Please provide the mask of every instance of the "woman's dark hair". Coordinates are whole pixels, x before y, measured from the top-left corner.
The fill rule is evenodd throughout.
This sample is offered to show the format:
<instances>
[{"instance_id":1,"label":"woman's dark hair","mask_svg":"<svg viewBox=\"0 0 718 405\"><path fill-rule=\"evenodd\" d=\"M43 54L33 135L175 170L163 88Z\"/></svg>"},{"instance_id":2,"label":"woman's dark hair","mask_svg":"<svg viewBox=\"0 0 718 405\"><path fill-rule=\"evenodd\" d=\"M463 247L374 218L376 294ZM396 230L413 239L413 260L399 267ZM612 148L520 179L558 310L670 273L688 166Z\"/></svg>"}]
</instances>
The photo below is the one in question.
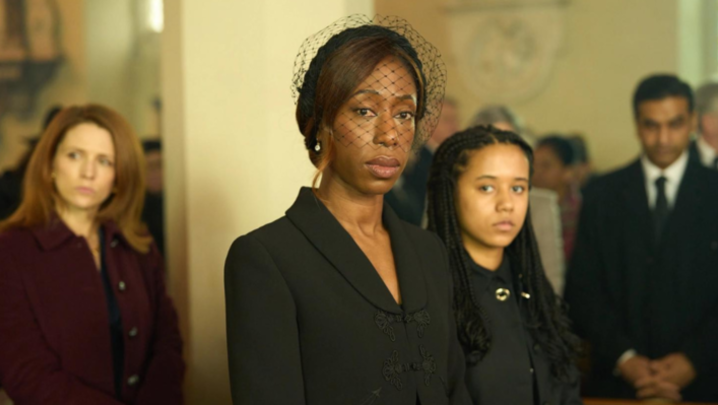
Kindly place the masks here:
<instances>
[{"instance_id":1,"label":"woman's dark hair","mask_svg":"<svg viewBox=\"0 0 718 405\"><path fill-rule=\"evenodd\" d=\"M551 134L540 139L537 143L536 148L543 147L547 147L551 149L563 164L565 166L573 165L576 161L576 154L575 147L569 139L557 134Z\"/></svg>"},{"instance_id":2,"label":"woman's dark hair","mask_svg":"<svg viewBox=\"0 0 718 405\"><path fill-rule=\"evenodd\" d=\"M456 185L459 177L465 170L473 153L487 146L501 144L518 146L526 156L532 168L533 154L531 147L515 133L496 129L490 126L477 126L458 133L446 140L437 150L432 164L428 186L428 210L429 230L436 232L447 246L454 285L454 300L453 304L459 340L467 353L467 363L477 364L490 350L492 341L491 322L486 313L478 303L470 281L471 259L463 244L455 206ZM554 292L545 275L531 221L530 208L523 226L516 238L507 248L506 252L511 261L514 276L520 277L530 298L526 303L528 310L528 327L535 342L540 344L550 361L552 373L559 379L569 379L569 371L578 352L579 340L571 331L564 303Z\"/></svg>"},{"instance_id":3,"label":"woman's dark hair","mask_svg":"<svg viewBox=\"0 0 718 405\"><path fill-rule=\"evenodd\" d=\"M331 158L331 154L324 150L319 154L314 151L319 131L323 128L330 128L343 104L350 98L355 88L372 73L378 64L387 57L395 56L411 74L416 84L418 105L415 120L420 121L424 115L426 106L425 81L420 60L415 50L406 38L387 28L375 25L366 25L347 29L334 36L318 50L317 54L313 59L304 77L297 102L296 118L299 129L305 139L305 146L309 152L310 159L315 166L321 170Z\"/></svg>"}]
</instances>

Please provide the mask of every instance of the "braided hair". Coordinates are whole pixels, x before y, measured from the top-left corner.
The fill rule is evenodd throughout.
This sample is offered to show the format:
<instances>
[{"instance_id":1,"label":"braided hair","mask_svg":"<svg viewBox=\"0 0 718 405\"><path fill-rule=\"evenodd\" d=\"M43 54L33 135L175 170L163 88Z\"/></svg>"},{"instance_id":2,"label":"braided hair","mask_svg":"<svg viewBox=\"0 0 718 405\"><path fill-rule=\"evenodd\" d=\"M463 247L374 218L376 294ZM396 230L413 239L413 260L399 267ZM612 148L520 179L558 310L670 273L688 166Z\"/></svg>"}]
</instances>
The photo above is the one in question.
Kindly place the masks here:
<instances>
[{"instance_id":1,"label":"braided hair","mask_svg":"<svg viewBox=\"0 0 718 405\"><path fill-rule=\"evenodd\" d=\"M471 259L463 244L455 206L455 194L458 178L468 165L472 153L487 146L498 144L517 145L528 158L532 175L533 155L531 147L519 136L511 132L499 130L491 126L478 126L462 131L447 139L436 151L432 164L428 186L428 230L435 231L447 246L454 285L454 312L456 320L458 337L467 354L467 363L473 365L482 360L492 346L491 321L478 302L470 281ZM523 226L517 236L505 250L512 264L513 273L520 276L531 298L528 302L528 328L533 339L542 346L551 364L552 373L559 379L566 380L579 349L579 339L571 332L564 301L555 294L545 275L531 221L530 208Z\"/></svg>"}]
</instances>

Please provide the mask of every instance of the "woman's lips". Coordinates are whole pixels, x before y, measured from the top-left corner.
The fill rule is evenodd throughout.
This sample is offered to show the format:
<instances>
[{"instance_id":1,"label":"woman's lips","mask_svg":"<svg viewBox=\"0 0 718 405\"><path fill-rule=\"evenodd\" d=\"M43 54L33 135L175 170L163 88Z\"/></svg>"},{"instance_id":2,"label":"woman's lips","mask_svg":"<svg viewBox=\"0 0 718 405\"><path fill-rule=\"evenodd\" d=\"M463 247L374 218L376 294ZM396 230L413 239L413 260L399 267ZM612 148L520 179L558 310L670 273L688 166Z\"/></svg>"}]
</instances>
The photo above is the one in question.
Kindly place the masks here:
<instances>
[{"instance_id":1,"label":"woman's lips","mask_svg":"<svg viewBox=\"0 0 718 405\"><path fill-rule=\"evenodd\" d=\"M386 179L390 178L397 174L400 169L400 162L395 158L388 157L384 156L381 156L366 162L366 165L370 171L375 176L379 178Z\"/></svg>"},{"instance_id":2,"label":"woman's lips","mask_svg":"<svg viewBox=\"0 0 718 405\"><path fill-rule=\"evenodd\" d=\"M94 194L95 191L92 188L88 187L76 187L76 191L80 193L80 194L84 194L89 195Z\"/></svg>"},{"instance_id":3,"label":"woman's lips","mask_svg":"<svg viewBox=\"0 0 718 405\"><path fill-rule=\"evenodd\" d=\"M500 231L511 231L514 227L515 226L513 222L508 220L504 221L498 222L492 225Z\"/></svg>"}]
</instances>

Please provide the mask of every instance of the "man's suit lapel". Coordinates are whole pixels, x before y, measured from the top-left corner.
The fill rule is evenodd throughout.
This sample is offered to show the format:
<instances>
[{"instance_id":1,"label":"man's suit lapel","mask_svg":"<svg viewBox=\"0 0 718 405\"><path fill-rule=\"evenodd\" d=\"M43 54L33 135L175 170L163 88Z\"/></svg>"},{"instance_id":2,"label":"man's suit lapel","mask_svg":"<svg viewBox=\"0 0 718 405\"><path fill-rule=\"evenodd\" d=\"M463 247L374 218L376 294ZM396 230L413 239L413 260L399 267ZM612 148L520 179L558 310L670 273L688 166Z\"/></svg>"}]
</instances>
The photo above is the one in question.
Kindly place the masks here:
<instances>
[{"instance_id":1,"label":"man's suit lapel","mask_svg":"<svg viewBox=\"0 0 718 405\"><path fill-rule=\"evenodd\" d=\"M677 257L690 258L694 256L696 248L688 238L699 230L703 229L701 213L706 212L703 206L703 198L701 194L701 178L700 171L704 169L699 162L689 162L683 177L674 203L666 223L664 232L659 245L659 252L670 252L670 256ZM696 269L688 263L673 263L667 270L672 281L673 291L686 295L691 295L693 286L688 280L693 280L690 273ZM666 260L673 259L667 256Z\"/></svg>"},{"instance_id":2,"label":"man's suit lapel","mask_svg":"<svg viewBox=\"0 0 718 405\"><path fill-rule=\"evenodd\" d=\"M700 164L702 164L701 159L700 152L698 149L697 140L692 140L689 145L688 149L689 157L689 162Z\"/></svg>"},{"instance_id":3,"label":"man's suit lapel","mask_svg":"<svg viewBox=\"0 0 718 405\"><path fill-rule=\"evenodd\" d=\"M700 216L694 214L701 211L698 208L702 206L702 198L700 192L700 171L702 168L699 163L689 161L679 187L676 198L666 223L664 235L661 242L661 245L674 242L676 237L680 238L683 229L700 229L700 225L695 222L700 221Z\"/></svg>"},{"instance_id":4,"label":"man's suit lapel","mask_svg":"<svg viewBox=\"0 0 718 405\"><path fill-rule=\"evenodd\" d=\"M637 160L628 167L623 188L624 201L628 215L626 219L630 224L635 224L636 228L637 236L641 241L646 241L649 246L655 245L656 236L652 214L650 210L645 185L645 177L639 160Z\"/></svg>"},{"instance_id":5,"label":"man's suit lapel","mask_svg":"<svg viewBox=\"0 0 718 405\"><path fill-rule=\"evenodd\" d=\"M296 201L286 214L288 218L307 238L310 242L347 280L355 289L374 305L385 311L398 314L403 312L402 308L395 301L381 278L371 263L349 234L309 188L302 188ZM385 203L384 208L384 222L390 234L403 302L404 311L412 312L425 306L426 300L426 288L419 260L404 229L404 225Z\"/></svg>"}]
</instances>

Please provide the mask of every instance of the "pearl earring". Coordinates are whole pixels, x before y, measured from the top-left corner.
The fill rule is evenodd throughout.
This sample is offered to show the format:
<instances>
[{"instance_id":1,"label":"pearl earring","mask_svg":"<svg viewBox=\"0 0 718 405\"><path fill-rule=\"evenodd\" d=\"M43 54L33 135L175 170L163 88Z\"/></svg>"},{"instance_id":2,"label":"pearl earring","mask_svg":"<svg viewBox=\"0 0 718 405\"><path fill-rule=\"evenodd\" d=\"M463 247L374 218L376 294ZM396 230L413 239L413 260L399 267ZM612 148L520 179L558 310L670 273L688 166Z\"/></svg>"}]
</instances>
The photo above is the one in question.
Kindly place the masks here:
<instances>
[{"instance_id":1,"label":"pearl earring","mask_svg":"<svg viewBox=\"0 0 718 405\"><path fill-rule=\"evenodd\" d=\"M316 144L314 148L315 152L319 153L320 152L322 148L321 146L321 142L317 140Z\"/></svg>"}]
</instances>

